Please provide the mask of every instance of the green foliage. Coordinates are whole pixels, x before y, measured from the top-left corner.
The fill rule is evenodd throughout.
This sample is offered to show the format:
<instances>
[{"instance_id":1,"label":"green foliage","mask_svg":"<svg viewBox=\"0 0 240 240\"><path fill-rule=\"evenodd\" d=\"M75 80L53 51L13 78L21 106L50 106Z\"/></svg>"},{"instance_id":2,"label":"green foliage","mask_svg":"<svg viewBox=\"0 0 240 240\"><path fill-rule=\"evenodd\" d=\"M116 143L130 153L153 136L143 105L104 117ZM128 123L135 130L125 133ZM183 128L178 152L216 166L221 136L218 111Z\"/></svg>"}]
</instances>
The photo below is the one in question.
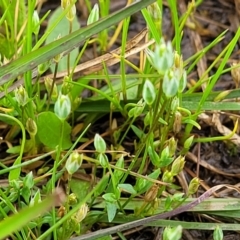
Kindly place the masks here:
<instances>
[{"instance_id":1,"label":"green foliage","mask_svg":"<svg viewBox=\"0 0 240 240\"><path fill-rule=\"evenodd\" d=\"M71 126L66 122L62 122L54 113L50 112L43 112L38 115L37 119L37 123L38 129L37 135L42 143L50 148L55 149L60 143L60 139L62 139L61 146L62 149L68 149L71 145L72 144L70 140Z\"/></svg>"}]
</instances>

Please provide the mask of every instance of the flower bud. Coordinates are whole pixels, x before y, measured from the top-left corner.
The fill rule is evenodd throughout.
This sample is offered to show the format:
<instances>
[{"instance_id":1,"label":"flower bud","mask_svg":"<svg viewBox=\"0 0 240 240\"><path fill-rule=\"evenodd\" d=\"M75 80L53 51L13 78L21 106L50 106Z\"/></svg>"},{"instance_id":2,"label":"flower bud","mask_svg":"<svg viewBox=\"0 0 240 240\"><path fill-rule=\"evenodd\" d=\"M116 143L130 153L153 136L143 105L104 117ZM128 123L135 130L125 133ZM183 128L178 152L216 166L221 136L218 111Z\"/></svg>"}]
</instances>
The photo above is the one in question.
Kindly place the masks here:
<instances>
[{"instance_id":1,"label":"flower bud","mask_svg":"<svg viewBox=\"0 0 240 240\"><path fill-rule=\"evenodd\" d=\"M180 112L176 111L175 114L175 116L173 126L173 132L176 134L180 132L182 124L181 119L182 121L182 116Z\"/></svg>"},{"instance_id":2,"label":"flower bud","mask_svg":"<svg viewBox=\"0 0 240 240\"><path fill-rule=\"evenodd\" d=\"M190 136L189 138L185 140L184 145L184 149L187 150L190 148L194 139L194 136Z\"/></svg>"},{"instance_id":3,"label":"flower bud","mask_svg":"<svg viewBox=\"0 0 240 240\"><path fill-rule=\"evenodd\" d=\"M80 167L82 163L83 157L83 155L78 153L77 151L73 151L68 158L65 165L68 173L71 175L75 173Z\"/></svg>"},{"instance_id":4,"label":"flower bud","mask_svg":"<svg viewBox=\"0 0 240 240\"><path fill-rule=\"evenodd\" d=\"M55 63L59 63L63 56L63 53L61 53L59 54L55 56L54 56L53 60ZM61 35L57 35L59 36L54 40L57 40L61 38Z\"/></svg>"},{"instance_id":5,"label":"flower bud","mask_svg":"<svg viewBox=\"0 0 240 240\"><path fill-rule=\"evenodd\" d=\"M226 90L221 92L214 98L214 102L218 102L223 100L227 97L226 96L230 94L232 90Z\"/></svg>"},{"instance_id":6,"label":"flower bud","mask_svg":"<svg viewBox=\"0 0 240 240\"><path fill-rule=\"evenodd\" d=\"M157 196L159 187L157 184L155 184L145 193L144 200L144 201L149 202L151 202L155 200Z\"/></svg>"},{"instance_id":7,"label":"flower bud","mask_svg":"<svg viewBox=\"0 0 240 240\"><path fill-rule=\"evenodd\" d=\"M62 120L65 120L69 115L71 111L71 103L70 99L68 95L63 95L60 93L56 102L54 106L54 111L57 116Z\"/></svg>"},{"instance_id":8,"label":"flower bud","mask_svg":"<svg viewBox=\"0 0 240 240\"><path fill-rule=\"evenodd\" d=\"M76 97L73 102L72 104L72 108L74 112L78 107L79 107L81 102L81 98L80 97Z\"/></svg>"},{"instance_id":9,"label":"flower bud","mask_svg":"<svg viewBox=\"0 0 240 240\"><path fill-rule=\"evenodd\" d=\"M70 76L65 76L63 80L63 83L61 89L62 94L66 95L72 90L73 86L69 81L70 81L72 80L68 77Z\"/></svg>"},{"instance_id":10,"label":"flower bud","mask_svg":"<svg viewBox=\"0 0 240 240\"><path fill-rule=\"evenodd\" d=\"M179 86L179 77L177 72L172 69L170 69L166 71L163 78L163 83L162 87L163 91L167 98L173 97L177 94Z\"/></svg>"},{"instance_id":11,"label":"flower bud","mask_svg":"<svg viewBox=\"0 0 240 240\"><path fill-rule=\"evenodd\" d=\"M167 70L173 66L174 59L174 55L172 47L171 42L167 42L167 44L163 38L162 38L159 44L156 45L155 50L154 52L148 49L146 50L146 54L149 61L152 65L158 72L161 76L163 76Z\"/></svg>"},{"instance_id":12,"label":"flower bud","mask_svg":"<svg viewBox=\"0 0 240 240\"><path fill-rule=\"evenodd\" d=\"M87 25L89 25L99 20L99 9L98 4L95 4L90 13L87 21Z\"/></svg>"},{"instance_id":13,"label":"flower bud","mask_svg":"<svg viewBox=\"0 0 240 240\"><path fill-rule=\"evenodd\" d=\"M32 25L33 33L36 35L38 35L40 28L40 23L38 13L36 10L34 10L32 20Z\"/></svg>"},{"instance_id":14,"label":"flower bud","mask_svg":"<svg viewBox=\"0 0 240 240\"><path fill-rule=\"evenodd\" d=\"M169 156L171 157L174 156L177 148L177 142L174 137L171 137L168 141L169 152Z\"/></svg>"},{"instance_id":15,"label":"flower bud","mask_svg":"<svg viewBox=\"0 0 240 240\"><path fill-rule=\"evenodd\" d=\"M41 75L48 70L49 66L50 66L50 62L48 61L44 63L38 65L37 70L38 68L38 74Z\"/></svg>"},{"instance_id":16,"label":"flower bud","mask_svg":"<svg viewBox=\"0 0 240 240\"><path fill-rule=\"evenodd\" d=\"M71 193L68 197L68 202L70 206L71 204L71 206L77 203L77 197L75 193Z\"/></svg>"},{"instance_id":17,"label":"flower bud","mask_svg":"<svg viewBox=\"0 0 240 240\"><path fill-rule=\"evenodd\" d=\"M24 87L22 86L18 87L20 88L15 89L14 93L15 95L15 97L17 101L20 106L24 106L28 103L29 99L28 95Z\"/></svg>"},{"instance_id":18,"label":"flower bud","mask_svg":"<svg viewBox=\"0 0 240 240\"><path fill-rule=\"evenodd\" d=\"M72 22L74 18L76 15L76 7L74 3L76 1L70 0L61 0L61 5L64 10L70 6L71 4L71 7L68 12L67 11L66 18L70 21L68 22Z\"/></svg>"},{"instance_id":19,"label":"flower bud","mask_svg":"<svg viewBox=\"0 0 240 240\"><path fill-rule=\"evenodd\" d=\"M33 119L29 118L28 118L26 122L26 129L31 136L35 136L37 132L37 127L36 123Z\"/></svg>"},{"instance_id":20,"label":"flower bud","mask_svg":"<svg viewBox=\"0 0 240 240\"><path fill-rule=\"evenodd\" d=\"M177 109L179 106L179 99L176 95L172 100L171 105L171 111L174 113Z\"/></svg>"},{"instance_id":21,"label":"flower bud","mask_svg":"<svg viewBox=\"0 0 240 240\"><path fill-rule=\"evenodd\" d=\"M60 206L60 207L57 212L57 216L60 218L62 218L65 214L65 212L66 210L64 206Z\"/></svg>"},{"instance_id":22,"label":"flower bud","mask_svg":"<svg viewBox=\"0 0 240 240\"><path fill-rule=\"evenodd\" d=\"M98 156L98 159L100 164L103 168L107 168L108 166L108 159L106 154L102 153L101 152Z\"/></svg>"},{"instance_id":23,"label":"flower bud","mask_svg":"<svg viewBox=\"0 0 240 240\"><path fill-rule=\"evenodd\" d=\"M144 125L145 127L150 125L151 121L150 112L148 112L144 118Z\"/></svg>"},{"instance_id":24,"label":"flower bud","mask_svg":"<svg viewBox=\"0 0 240 240\"><path fill-rule=\"evenodd\" d=\"M157 2L156 2L152 4L147 7L147 9L151 16L155 24L160 27L161 26L162 18L162 12Z\"/></svg>"},{"instance_id":25,"label":"flower bud","mask_svg":"<svg viewBox=\"0 0 240 240\"><path fill-rule=\"evenodd\" d=\"M237 63L233 63L232 66L233 68L231 70L231 74L234 82L236 86L237 89L239 87L240 77L240 69L239 65L237 68L236 65L238 65L240 62Z\"/></svg>"},{"instance_id":26,"label":"flower bud","mask_svg":"<svg viewBox=\"0 0 240 240\"><path fill-rule=\"evenodd\" d=\"M56 101L58 97L58 91L56 83L53 82L53 79L49 78L50 77L45 77L44 80L45 87L49 95L50 93L51 93L51 98L54 101ZM51 92L51 88L52 90L52 94ZM53 84L53 89L52 87Z\"/></svg>"},{"instance_id":27,"label":"flower bud","mask_svg":"<svg viewBox=\"0 0 240 240\"><path fill-rule=\"evenodd\" d=\"M163 239L174 240L180 240L182 237L182 227L183 226L179 225L176 227L166 227L164 230L163 235Z\"/></svg>"},{"instance_id":28,"label":"flower bud","mask_svg":"<svg viewBox=\"0 0 240 240\"><path fill-rule=\"evenodd\" d=\"M82 221L86 216L89 209L88 210L88 206L85 202L80 208L73 216L78 222L78 223L82 222Z\"/></svg>"},{"instance_id":29,"label":"flower bud","mask_svg":"<svg viewBox=\"0 0 240 240\"><path fill-rule=\"evenodd\" d=\"M166 170L163 175L162 180L164 182L168 183L172 183L173 181L173 177L172 173L167 170Z\"/></svg>"},{"instance_id":30,"label":"flower bud","mask_svg":"<svg viewBox=\"0 0 240 240\"><path fill-rule=\"evenodd\" d=\"M147 79L144 84L143 89L143 98L146 103L151 106L153 103L156 97L156 95L155 91L154 86L151 81L150 81Z\"/></svg>"},{"instance_id":31,"label":"flower bud","mask_svg":"<svg viewBox=\"0 0 240 240\"><path fill-rule=\"evenodd\" d=\"M175 159L172 165L171 170L172 175L175 176L179 174L183 169L185 164L185 157L179 156L179 157Z\"/></svg>"},{"instance_id":32,"label":"flower bud","mask_svg":"<svg viewBox=\"0 0 240 240\"><path fill-rule=\"evenodd\" d=\"M196 177L192 179L189 185L188 189L187 196L189 196L197 192L198 188L200 184L200 180Z\"/></svg>"},{"instance_id":33,"label":"flower bud","mask_svg":"<svg viewBox=\"0 0 240 240\"><path fill-rule=\"evenodd\" d=\"M105 153L106 149L106 144L103 138L98 134L96 134L94 138L94 146L97 152L101 153Z\"/></svg>"}]
</instances>

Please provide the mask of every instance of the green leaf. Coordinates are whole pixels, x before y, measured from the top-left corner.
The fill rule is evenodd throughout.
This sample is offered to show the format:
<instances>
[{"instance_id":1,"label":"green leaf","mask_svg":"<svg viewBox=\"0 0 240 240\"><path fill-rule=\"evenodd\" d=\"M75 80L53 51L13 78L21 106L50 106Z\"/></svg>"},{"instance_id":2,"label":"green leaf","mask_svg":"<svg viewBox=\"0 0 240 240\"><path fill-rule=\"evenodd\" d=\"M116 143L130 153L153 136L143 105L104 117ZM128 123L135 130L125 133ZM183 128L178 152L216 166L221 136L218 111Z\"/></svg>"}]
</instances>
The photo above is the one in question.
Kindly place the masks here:
<instances>
[{"instance_id":1,"label":"green leaf","mask_svg":"<svg viewBox=\"0 0 240 240\"><path fill-rule=\"evenodd\" d=\"M117 211L117 207L115 203L106 202L107 211L108 217L108 221L111 222L113 221L111 220L113 220L115 216Z\"/></svg>"},{"instance_id":2,"label":"green leaf","mask_svg":"<svg viewBox=\"0 0 240 240\"><path fill-rule=\"evenodd\" d=\"M10 171L8 178L9 182L13 180L17 180L19 178L21 170L20 166L19 168L14 169ZM21 157L19 156L15 161L13 165L13 166L16 165L21 164Z\"/></svg>"},{"instance_id":3,"label":"green leaf","mask_svg":"<svg viewBox=\"0 0 240 240\"><path fill-rule=\"evenodd\" d=\"M70 184L70 188L72 192L76 195L79 200L84 199L84 198L88 193L91 186L90 182L85 181L77 179L73 179L75 178L71 179Z\"/></svg>"},{"instance_id":4,"label":"green leaf","mask_svg":"<svg viewBox=\"0 0 240 240\"><path fill-rule=\"evenodd\" d=\"M107 193L102 196L107 202L113 202L111 203L116 202L116 197L114 193Z\"/></svg>"},{"instance_id":5,"label":"green leaf","mask_svg":"<svg viewBox=\"0 0 240 240\"><path fill-rule=\"evenodd\" d=\"M62 137L62 144L61 148L64 149L68 149L72 144L70 140L71 127L70 126L67 122L62 122L54 113L50 112L43 112L38 115L37 120L38 131L37 134L40 140L44 145L49 147L53 149L60 144L60 140ZM62 131L62 126L63 128L63 134Z\"/></svg>"},{"instance_id":6,"label":"green leaf","mask_svg":"<svg viewBox=\"0 0 240 240\"><path fill-rule=\"evenodd\" d=\"M120 184L117 186L121 189L122 189L127 192L131 194L137 194L136 190L135 190L131 184Z\"/></svg>"},{"instance_id":7,"label":"green leaf","mask_svg":"<svg viewBox=\"0 0 240 240\"><path fill-rule=\"evenodd\" d=\"M69 22L65 16L58 24L54 29L49 35L46 40L46 44L48 44L54 42L59 36L61 37L65 36L69 34L69 30L70 26ZM52 14L48 22L48 26L46 30L46 32L49 31L50 28L55 21L63 11L62 7L58 7ZM67 56L63 56L65 57L62 57L58 64L58 69L59 71L63 71L67 69ZM73 67L76 59L78 55L78 50L76 47L72 52L71 50L70 59L70 67ZM79 29L80 28L80 24L78 22L76 16L72 22L72 30L74 31ZM50 67L53 72L55 67L56 66L52 65L50 66Z\"/></svg>"}]
</instances>

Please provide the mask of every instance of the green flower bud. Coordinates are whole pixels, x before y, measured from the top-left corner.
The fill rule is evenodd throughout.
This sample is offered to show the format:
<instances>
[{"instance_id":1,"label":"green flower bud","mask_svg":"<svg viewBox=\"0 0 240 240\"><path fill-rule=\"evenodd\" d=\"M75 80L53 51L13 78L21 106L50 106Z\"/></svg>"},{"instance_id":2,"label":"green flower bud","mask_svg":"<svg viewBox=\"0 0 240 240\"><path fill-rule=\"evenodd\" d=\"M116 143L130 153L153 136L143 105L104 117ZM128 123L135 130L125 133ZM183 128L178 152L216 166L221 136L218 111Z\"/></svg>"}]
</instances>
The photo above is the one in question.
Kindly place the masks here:
<instances>
[{"instance_id":1,"label":"green flower bud","mask_svg":"<svg viewBox=\"0 0 240 240\"><path fill-rule=\"evenodd\" d=\"M103 154L105 153L101 153L98 155L98 159L100 164L103 168L107 168L108 166L108 160L107 155Z\"/></svg>"},{"instance_id":2,"label":"green flower bud","mask_svg":"<svg viewBox=\"0 0 240 240\"><path fill-rule=\"evenodd\" d=\"M17 101L20 106L24 106L28 103L29 99L28 95L24 87L22 86L18 87L20 88L15 89L14 93L15 95L15 97Z\"/></svg>"},{"instance_id":3,"label":"green flower bud","mask_svg":"<svg viewBox=\"0 0 240 240\"><path fill-rule=\"evenodd\" d=\"M71 111L71 103L70 99L68 95L65 95L59 94L58 98L54 106L54 111L57 116L62 120L65 120L69 115Z\"/></svg>"},{"instance_id":4,"label":"green flower bud","mask_svg":"<svg viewBox=\"0 0 240 240\"><path fill-rule=\"evenodd\" d=\"M36 10L34 10L32 20L32 25L33 33L36 35L38 35L40 28L40 23L38 13Z\"/></svg>"},{"instance_id":5,"label":"green flower bud","mask_svg":"<svg viewBox=\"0 0 240 240\"><path fill-rule=\"evenodd\" d=\"M64 53L61 53L57 55L53 58L53 60L55 63L59 63L62 58L63 54ZM57 35L59 36L54 40L57 40L61 38L61 35Z\"/></svg>"},{"instance_id":6,"label":"green flower bud","mask_svg":"<svg viewBox=\"0 0 240 240\"><path fill-rule=\"evenodd\" d=\"M80 167L82 163L83 158L83 154L80 154L76 151L75 151L71 153L68 158L65 165L67 170L70 175L74 174Z\"/></svg>"},{"instance_id":7,"label":"green flower bud","mask_svg":"<svg viewBox=\"0 0 240 240\"><path fill-rule=\"evenodd\" d=\"M166 71L163 78L163 83L162 88L164 93L168 98L176 96L176 95L178 91L179 85L179 81L180 79L177 72L172 69L170 69Z\"/></svg>"},{"instance_id":8,"label":"green flower bud","mask_svg":"<svg viewBox=\"0 0 240 240\"><path fill-rule=\"evenodd\" d=\"M216 240L223 240L224 238L223 239L224 235L223 237L223 232L221 228L222 227L217 226L214 230L213 235L213 239Z\"/></svg>"},{"instance_id":9,"label":"green flower bud","mask_svg":"<svg viewBox=\"0 0 240 240\"><path fill-rule=\"evenodd\" d=\"M77 202L77 197L75 193L71 193L68 197L68 202L70 206L71 204L71 206L76 204Z\"/></svg>"},{"instance_id":10,"label":"green flower bud","mask_svg":"<svg viewBox=\"0 0 240 240\"><path fill-rule=\"evenodd\" d=\"M151 202L155 200L157 196L158 192L159 186L158 184L154 184L145 194L144 199L144 201L149 202Z\"/></svg>"},{"instance_id":11,"label":"green flower bud","mask_svg":"<svg viewBox=\"0 0 240 240\"><path fill-rule=\"evenodd\" d=\"M36 123L33 119L29 118L28 118L26 122L26 129L31 136L35 136L37 132L37 127Z\"/></svg>"},{"instance_id":12,"label":"green flower bud","mask_svg":"<svg viewBox=\"0 0 240 240\"><path fill-rule=\"evenodd\" d=\"M76 8L73 0L61 0L61 5L64 10L71 5L71 7L68 12L67 11L66 17L71 23L76 15Z\"/></svg>"},{"instance_id":13,"label":"green flower bud","mask_svg":"<svg viewBox=\"0 0 240 240\"><path fill-rule=\"evenodd\" d=\"M180 112L176 111L175 114L173 126L173 132L176 134L180 132L182 124L182 116Z\"/></svg>"},{"instance_id":14,"label":"green flower bud","mask_svg":"<svg viewBox=\"0 0 240 240\"><path fill-rule=\"evenodd\" d=\"M80 105L81 103L81 98L80 97L76 97L73 102L72 104L72 108L74 112Z\"/></svg>"},{"instance_id":15,"label":"green flower bud","mask_svg":"<svg viewBox=\"0 0 240 240\"><path fill-rule=\"evenodd\" d=\"M173 181L173 174L167 170L166 170L163 175L162 180L164 182L168 183L172 183Z\"/></svg>"},{"instance_id":16,"label":"green flower bud","mask_svg":"<svg viewBox=\"0 0 240 240\"><path fill-rule=\"evenodd\" d=\"M148 112L144 118L144 125L145 127L150 125L151 121L150 113Z\"/></svg>"},{"instance_id":17,"label":"green flower bud","mask_svg":"<svg viewBox=\"0 0 240 240\"><path fill-rule=\"evenodd\" d=\"M151 106L153 103L156 97L156 95L155 91L154 86L151 81L150 81L147 79L144 84L143 89L143 98L146 103Z\"/></svg>"},{"instance_id":18,"label":"green flower bud","mask_svg":"<svg viewBox=\"0 0 240 240\"><path fill-rule=\"evenodd\" d=\"M105 153L106 149L106 144L103 138L98 134L96 134L94 138L94 146L97 152L101 153Z\"/></svg>"},{"instance_id":19,"label":"green flower bud","mask_svg":"<svg viewBox=\"0 0 240 240\"><path fill-rule=\"evenodd\" d=\"M58 97L58 91L56 83L53 82L53 79L49 78L50 77L45 77L44 80L45 87L48 93L49 94L50 94L52 87L53 84L53 89L51 95L51 99L54 101L56 101Z\"/></svg>"},{"instance_id":20,"label":"green flower bud","mask_svg":"<svg viewBox=\"0 0 240 240\"><path fill-rule=\"evenodd\" d=\"M89 209L88 210L88 206L85 202L75 214L73 217L78 221L78 223L82 222L82 221L86 216Z\"/></svg>"},{"instance_id":21,"label":"green flower bud","mask_svg":"<svg viewBox=\"0 0 240 240\"><path fill-rule=\"evenodd\" d=\"M90 13L87 21L87 25L89 25L99 20L99 9L98 4L95 4Z\"/></svg>"},{"instance_id":22,"label":"green flower bud","mask_svg":"<svg viewBox=\"0 0 240 240\"><path fill-rule=\"evenodd\" d=\"M65 76L63 80L63 83L61 89L62 94L66 95L72 90L73 86L69 81L70 81L72 80L68 77L70 76Z\"/></svg>"},{"instance_id":23,"label":"green flower bud","mask_svg":"<svg viewBox=\"0 0 240 240\"><path fill-rule=\"evenodd\" d=\"M223 91L217 95L214 99L214 102L218 102L221 101L226 98L226 96L230 94L232 90L225 90L227 91Z\"/></svg>"},{"instance_id":24,"label":"green flower bud","mask_svg":"<svg viewBox=\"0 0 240 240\"><path fill-rule=\"evenodd\" d=\"M189 196L197 192L198 189L200 184L200 180L196 177L192 179L189 185L188 189L187 196Z\"/></svg>"},{"instance_id":25,"label":"green flower bud","mask_svg":"<svg viewBox=\"0 0 240 240\"><path fill-rule=\"evenodd\" d=\"M179 174L183 169L185 164L185 157L179 156L179 157L175 159L172 165L171 170L172 175L175 176Z\"/></svg>"},{"instance_id":26,"label":"green flower bud","mask_svg":"<svg viewBox=\"0 0 240 240\"><path fill-rule=\"evenodd\" d=\"M152 4L147 7L147 9L153 19L153 20L157 25L161 25L162 17L162 12L157 2L156 2Z\"/></svg>"},{"instance_id":27,"label":"green flower bud","mask_svg":"<svg viewBox=\"0 0 240 240\"><path fill-rule=\"evenodd\" d=\"M182 227L183 226L179 225L176 227L166 227L164 230L163 235L163 239L170 240L180 240L182 237Z\"/></svg>"},{"instance_id":28,"label":"green flower bud","mask_svg":"<svg viewBox=\"0 0 240 240\"><path fill-rule=\"evenodd\" d=\"M38 74L41 75L48 70L49 66L50 66L50 62L49 61L38 65L37 69L38 67Z\"/></svg>"},{"instance_id":29,"label":"green flower bud","mask_svg":"<svg viewBox=\"0 0 240 240\"><path fill-rule=\"evenodd\" d=\"M171 137L168 141L169 152L169 156L172 156L170 157L174 156L177 148L177 142L174 137Z\"/></svg>"},{"instance_id":30,"label":"green flower bud","mask_svg":"<svg viewBox=\"0 0 240 240\"><path fill-rule=\"evenodd\" d=\"M184 149L187 150L190 148L194 139L194 136L190 136L189 138L185 140L184 145Z\"/></svg>"},{"instance_id":31,"label":"green flower bud","mask_svg":"<svg viewBox=\"0 0 240 240\"><path fill-rule=\"evenodd\" d=\"M161 76L164 76L165 72L170 69L173 65L174 61L174 56L173 49L170 41L166 43L164 39L162 38L160 42L160 44L156 45L155 50L154 52L148 49L146 51L147 57L149 61L152 65L158 72Z\"/></svg>"},{"instance_id":32,"label":"green flower bud","mask_svg":"<svg viewBox=\"0 0 240 240\"><path fill-rule=\"evenodd\" d=\"M240 62L236 62L238 63L232 63L231 74L234 82L237 88L239 87L240 79L240 68L239 66L237 67L235 66L239 65L239 64Z\"/></svg>"},{"instance_id":33,"label":"green flower bud","mask_svg":"<svg viewBox=\"0 0 240 240\"><path fill-rule=\"evenodd\" d=\"M177 109L179 106L179 98L176 96L175 96L172 101L171 104L171 111L174 113Z\"/></svg>"}]
</instances>

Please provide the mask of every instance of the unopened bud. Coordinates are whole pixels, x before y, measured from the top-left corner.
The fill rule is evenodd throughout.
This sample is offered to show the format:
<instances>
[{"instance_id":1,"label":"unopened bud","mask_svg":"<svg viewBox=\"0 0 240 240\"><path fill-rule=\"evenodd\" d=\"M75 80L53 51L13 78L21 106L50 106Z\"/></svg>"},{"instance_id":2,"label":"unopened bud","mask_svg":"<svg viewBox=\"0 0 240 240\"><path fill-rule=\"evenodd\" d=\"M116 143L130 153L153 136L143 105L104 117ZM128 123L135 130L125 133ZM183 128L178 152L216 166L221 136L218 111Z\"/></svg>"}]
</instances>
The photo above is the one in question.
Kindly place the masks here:
<instances>
[{"instance_id":1,"label":"unopened bud","mask_svg":"<svg viewBox=\"0 0 240 240\"><path fill-rule=\"evenodd\" d=\"M62 94L66 95L72 90L73 86L69 81L70 81L72 80L68 77L70 76L65 76L63 80L63 83L61 89Z\"/></svg>"},{"instance_id":2,"label":"unopened bud","mask_svg":"<svg viewBox=\"0 0 240 240\"><path fill-rule=\"evenodd\" d=\"M173 126L173 131L175 134L180 132L182 124L181 119L182 121L182 116L180 112L176 111L175 114L175 116Z\"/></svg>"},{"instance_id":3,"label":"unopened bud","mask_svg":"<svg viewBox=\"0 0 240 240\"><path fill-rule=\"evenodd\" d=\"M152 4L147 7L147 9L156 25L161 26L162 18L162 12L157 2L156 2Z\"/></svg>"},{"instance_id":4,"label":"unopened bud","mask_svg":"<svg viewBox=\"0 0 240 240\"><path fill-rule=\"evenodd\" d=\"M233 63L232 66L233 68L231 70L231 74L234 82L237 88L239 87L240 77L240 66L238 67L235 66L240 64L240 62L237 63Z\"/></svg>"},{"instance_id":5,"label":"unopened bud","mask_svg":"<svg viewBox=\"0 0 240 240\"><path fill-rule=\"evenodd\" d=\"M29 118L28 118L26 122L26 129L31 136L35 136L37 132L37 127L36 123L33 119Z\"/></svg>"},{"instance_id":6,"label":"unopened bud","mask_svg":"<svg viewBox=\"0 0 240 240\"><path fill-rule=\"evenodd\" d=\"M172 165L171 170L172 175L175 176L179 174L183 169L185 164L185 157L181 156L180 156L179 157L175 159Z\"/></svg>"},{"instance_id":7,"label":"unopened bud","mask_svg":"<svg viewBox=\"0 0 240 240\"><path fill-rule=\"evenodd\" d=\"M169 156L171 157L174 156L177 148L177 142L174 137L171 137L168 141L169 152Z\"/></svg>"},{"instance_id":8,"label":"unopened bud","mask_svg":"<svg viewBox=\"0 0 240 240\"><path fill-rule=\"evenodd\" d=\"M45 77L44 80L45 87L49 95L50 93L51 93L51 98L54 101L56 101L58 97L58 91L56 83L53 82L53 79L49 78L50 77ZM52 94L51 92L51 88L52 90Z\"/></svg>"},{"instance_id":9,"label":"unopened bud","mask_svg":"<svg viewBox=\"0 0 240 240\"><path fill-rule=\"evenodd\" d=\"M88 208L87 204L85 203L84 203L77 212L73 216L78 222L78 223L82 222L82 221L86 216L89 209Z\"/></svg>"},{"instance_id":10,"label":"unopened bud","mask_svg":"<svg viewBox=\"0 0 240 240\"><path fill-rule=\"evenodd\" d=\"M71 23L76 15L76 8L73 0L62 0L61 3L61 5L64 10L71 5L70 9L69 10L66 15L66 17Z\"/></svg>"},{"instance_id":11,"label":"unopened bud","mask_svg":"<svg viewBox=\"0 0 240 240\"><path fill-rule=\"evenodd\" d=\"M189 185L188 192L187 191L187 196L189 196L197 192L198 189L200 184L200 180L196 177L192 179Z\"/></svg>"},{"instance_id":12,"label":"unopened bud","mask_svg":"<svg viewBox=\"0 0 240 240\"><path fill-rule=\"evenodd\" d=\"M172 183L173 181L173 177L172 173L167 170L166 170L163 175L162 180L164 182L168 183Z\"/></svg>"},{"instance_id":13,"label":"unopened bud","mask_svg":"<svg viewBox=\"0 0 240 240\"><path fill-rule=\"evenodd\" d=\"M59 94L58 98L54 106L54 111L57 116L62 120L65 120L69 115L71 111L71 103L70 99L68 95L65 95Z\"/></svg>"},{"instance_id":14,"label":"unopened bud","mask_svg":"<svg viewBox=\"0 0 240 240\"><path fill-rule=\"evenodd\" d=\"M149 105L152 105L156 97L156 95L155 91L154 86L151 81L147 79L144 84L143 89L143 98L145 102Z\"/></svg>"},{"instance_id":15,"label":"unopened bud","mask_svg":"<svg viewBox=\"0 0 240 240\"><path fill-rule=\"evenodd\" d=\"M83 157L83 155L78 153L79 152L75 151L71 153L67 160L65 165L67 170L70 175L71 175L77 171L80 167L82 163Z\"/></svg>"},{"instance_id":16,"label":"unopened bud","mask_svg":"<svg viewBox=\"0 0 240 240\"><path fill-rule=\"evenodd\" d=\"M77 203L77 197L75 193L71 193L68 197L68 202L70 206L71 204L71 206Z\"/></svg>"},{"instance_id":17,"label":"unopened bud","mask_svg":"<svg viewBox=\"0 0 240 240\"><path fill-rule=\"evenodd\" d=\"M190 148L193 142L194 138L194 136L190 136L189 138L185 140L184 145L184 149L187 150Z\"/></svg>"},{"instance_id":18,"label":"unopened bud","mask_svg":"<svg viewBox=\"0 0 240 240\"><path fill-rule=\"evenodd\" d=\"M40 23L38 13L36 10L34 10L32 20L32 26L33 32L36 36L39 32L40 28Z\"/></svg>"},{"instance_id":19,"label":"unopened bud","mask_svg":"<svg viewBox=\"0 0 240 240\"><path fill-rule=\"evenodd\" d=\"M99 9L98 4L95 4L90 13L87 21L87 25L89 25L99 20Z\"/></svg>"},{"instance_id":20,"label":"unopened bud","mask_svg":"<svg viewBox=\"0 0 240 240\"><path fill-rule=\"evenodd\" d=\"M27 103L29 99L28 95L24 87L22 86L18 87L20 88L15 89L14 94L15 92L15 97L17 101L20 106L25 106Z\"/></svg>"},{"instance_id":21,"label":"unopened bud","mask_svg":"<svg viewBox=\"0 0 240 240\"><path fill-rule=\"evenodd\" d=\"M157 196L159 187L157 184L154 184L146 193L144 197L144 201L149 202L151 202L155 200Z\"/></svg>"}]
</instances>

